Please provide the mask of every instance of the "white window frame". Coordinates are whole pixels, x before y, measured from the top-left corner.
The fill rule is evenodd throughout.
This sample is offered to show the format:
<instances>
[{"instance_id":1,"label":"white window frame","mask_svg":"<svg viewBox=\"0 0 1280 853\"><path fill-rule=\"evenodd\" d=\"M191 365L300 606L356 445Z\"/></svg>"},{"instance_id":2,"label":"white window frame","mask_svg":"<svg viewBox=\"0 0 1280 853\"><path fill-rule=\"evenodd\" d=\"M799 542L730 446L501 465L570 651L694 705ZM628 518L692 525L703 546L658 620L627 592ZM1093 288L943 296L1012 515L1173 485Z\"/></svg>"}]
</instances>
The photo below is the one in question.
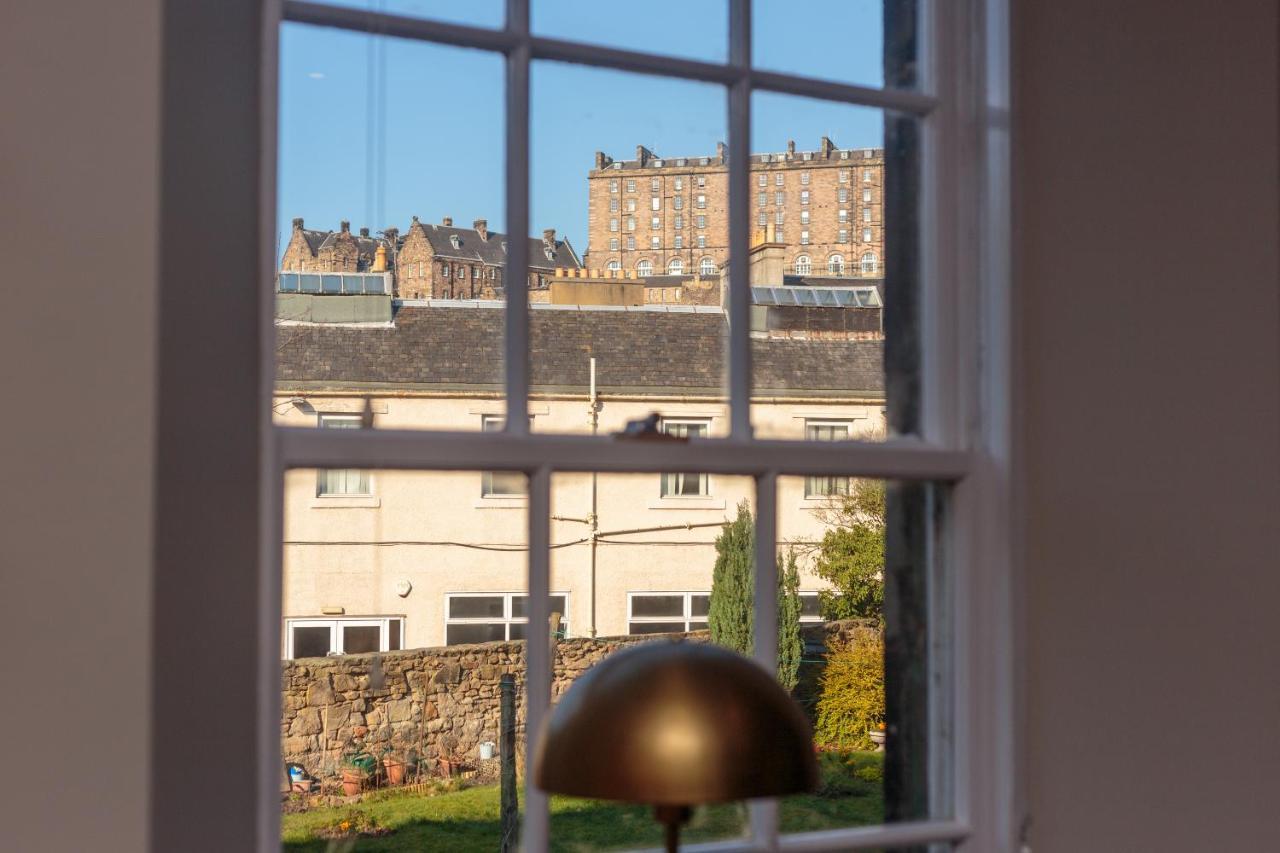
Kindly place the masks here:
<instances>
[{"instance_id":1,"label":"white window frame","mask_svg":"<svg viewBox=\"0 0 1280 853\"><path fill-rule=\"evenodd\" d=\"M513 615L513 599L528 595L522 591L485 591L479 592L469 591L445 592L444 599L443 616L444 624L442 638L444 645L448 646L448 629L450 625L478 624L483 625L501 624L504 628L504 641L510 641L510 625L529 624L528 616L518 617ZM450 602L457 598L484 598L501 597L503 601L503 615L499 617L450 617ZM564 596L564 611L561 615L562 623L562 637L572 636L571 601L569 591L551 591L550 596Z\"/></svg>"},{"instance_id":2,"label":"white window frame","mask_svg":"<svg viewBox=\"0 0 1280 853\"><path fill-rule=\"evenodd\" d=\"M686 633L695 630L703 630L706 626L691 627L691 623L696 620L703 623L708 617L695 617L692 613L692 596L710 596L710 590L638 590L627 592L627 633L631 636L643 636L643 634L632 634L631 624L656 624L678 622L684 623L681 631ZM682 610L679 616L634 616L634 602L636 598L657 597L682 596Z\"/></svg>"},{"instance_id":3,"label":"white window frame","mask_svg":"<svg viewBox=\"0 0 1280 853\"><path fill-rule=\"evenodd\" d=\"M855 418L806 418L803 424L806 440L817 441L848 441L854 437ZM809 500L824 500L848 494L851 480L847 475L829 474L827 475L811 475L804 478L804 499ZM846 430L844 438L816 439L809 438L812 428L829 428L842 427ZM816 484L825 479L835 487L827 489L815 488Z\"/></svg>"},{"instance_id":4,"label":"white window frame","mask_svg":"<svg viewBox=\"0 0 1280 853\"><path fill-rule=\"evenodd\" d=\"M636 263L636 271L639 276L644 277L652 276L653 267L652 262L647 259L642 259Z\"/></svg>"},{"instance_id":5,"label":"white window frame","mask_svg":"<svg viewBox=\"0 0 1280 853\"><path fill-rule=\"evenodd\" d=\"M315 498L319 501L337 501L354 498L368 498L374 496L373 472L367 469L345 468L321 468L316 471ZM347 428L363 429L363 416L359 414L328 412L318 412L317 417L317 427L321 429L335 429L329 423L339 422L355 425ZM332 472L342 472L349 478L354 471L357 477L362 478L365 486L364 491L327 491L326 482Z\"/></svg>"},{"instance_id":6,"label":"white window frame","mask_svg":"<svg viewBox=\"0 0 1280 853\"><path fill-rule=\"evenodd\" d=\"M776 654L776 505L778 476L829 472L950 483L946 539L948 594L940 604L949 631L933 643L939 698L935 741L946 741L945 759L931 768L931 795L945 810L927 820L779 837L777 801L751 804L751 839L716 850L854 850L963 841L967 850L1014 851L1020 843L1020 752L1010 526L1009 278L1007 0L920 0L918 86L904 89L880 89L752 69L750 3L730 2L730 50L723 64L541 37L530 32L528 0L508 0L507 22L497 30L341 7L285 2L282 14L292 21L498 52L506 61L506 208L509 233L528 233L530 68L532 60L560 60L726 86L729 121L727 157L729 286L728 429L724 437L697 442L620 442L609 437L532 435L524 418L510 418L502 434L316 430L275 425L263 418L260 636L279 632L280 578L279 517L282 473L292 468L349 467L432 470L520 469L529 474L529 622L544 625L549 605L549 496L552 471L653 472L694 469L755 478L757 522L756 659L771 666ZM886 110L921 120L920 266L921 434L877 443L852 441L838 448L756 439L750 420L750 293L747 273L751 92L768 91ZM261 641L262 675L245 674L263 694L258 703L258 811L251 820L259 853L278 849L279 698L275 664ZM528 401L528 278L514 274L506 291L504 380L506 405L519 411ZM527 731L538 731L549 710L551 669L547 643L529 642L527 653ZM264 164L259 218L265 247L274 229L275 118L272 111L255 146ZM549 798L527 779L522 844L532 853L548 849ZM259 288L263 389L271 387L274 331L269 289ZM268 109L278 103L275 40L268 38L261 84ZM510 267L528 270L528 241L516 240L507 252ZM275 253L263 249L260 274L269 281ZM266 4L269 25L282 11L281 4ZM222 304L241 311L230 288ZM536 738L528 739L528 762L535 760Z\"/></svg>"},{"instance_id":7,"label":"white window frame","mask_svg":"<svg viewBox=\"0 0 1280 853\"><path fill-rule=\"evenodd\" d=\"M295 659L293 629L299 627L327 627L330 631L330 651L327 656L336 656L346 654L343 645L342 627L380 627L379 651L391 651L390 644L393 621L398 621L399 639L397 650L404 650L405 620L404 615L389 615L368 617L352 616L330 617L325 616L311 617L288 617L284 619L285 659Z\"/></svg>"},{"instance_id":8,"label":"white window frame","mask_svg":"<svg viewBox=\"0 0 1280 853\"><path fill-rule=\"evenodd\" d=\"M717 271L717 267L713 258L708 256L700 259L698 267L699 275L706 276L710 276L715 275Z\"/></svg>"},{"instance_id":9,"label":"white window frame","mask_svg":"<svg viewBox=\"0 0 1280 853\"><path fill-rule=\"evenodd\" d=\"M808 275L812 273L812 261L810 256L806 254L802 254L797 256L793 265L794 272L799 275ZM807 243L808 239L808 231L802 231L802 243Z\"/></svg>"},{"instance_id":10,"label":"white window frame","mask_svg":"<svg viewBox=\"0 0 1280 853\"><path fill-rule=\"evenodd\" d=\"M713 495L709 473L696 468L677 471L665 471L660 474L659 496L662 501L705 501ZM674 416L661 418L659 428L662 433L670 435L670 427L700 427L704 433L697 439L701 441L711 435L711 419L704 417L684 417ZM695 495L669 491L670 478L687 476L698 476L698 491Z\"/></svg>"}]
</instances>

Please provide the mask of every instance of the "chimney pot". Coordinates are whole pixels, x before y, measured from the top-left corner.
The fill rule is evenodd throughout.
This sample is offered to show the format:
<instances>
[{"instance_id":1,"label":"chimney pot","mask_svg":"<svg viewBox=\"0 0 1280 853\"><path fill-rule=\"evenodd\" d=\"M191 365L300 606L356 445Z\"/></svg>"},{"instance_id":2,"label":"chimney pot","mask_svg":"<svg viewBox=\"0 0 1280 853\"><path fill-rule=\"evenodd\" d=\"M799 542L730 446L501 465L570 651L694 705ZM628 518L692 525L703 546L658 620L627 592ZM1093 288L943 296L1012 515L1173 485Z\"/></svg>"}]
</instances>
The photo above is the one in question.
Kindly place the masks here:
<instances>
[{"instance_id":1,"label":"chimney pot","mask_svg":"<svg viewBox=\"0 0 1280 853\"><path fill-rule=\"evenodd\" d=\"M342 220L340 223L340 228L341 232L346 233L350 233L350 222L347 220Z\"/></svg>"},{"instance_id":2,"label":"chimney pot","mask_svg":"<svg viewBox=\"0 0 1280 853\"><path fill-rule=\"evenodd\" d=\"M370 231L369 227L361 227L359 231L360 236L365 238L369 237Z\"/></svg>"},{"instance_id":3,"label":"chimney pot","mask_svg":"<svg viewBox=\"0 0 1280 853\"><path fill-rule=\"evenodd\" d=\"M720 163L726 162L726 146L723 141L719 141L716 146L717 156Z\"/></svg>"},{"instance_id":4,"label":"chimney pot","mask_svg":"<svg viewBox=\"0 0 1280 853\"><path fill-rule=\"evenodd\" d=\"M544 229L543 234L543 242L549 245L554 245L555 241L555 229Z\"/></svg>"},{"instance_id":5,"label":"chimney pot","mask_svg":"<svg viewBox=\"0 0 1280 853\"><path fill-rule=\"evenodd\" d=\"M794 140L788 140L787 145L787 150L788 154L794 154L796 149L796 144Z\"/></svg>"},{"instance_id":6,"label":"chimney pot","mask_svg":"<svg viewBox=\"0 0 1280 853\"><path fill-rule=\"evenodd\" d=\"M444 216L442 219L442 224L445 226L452 226L453 221L451 216Z\"/></svg>"},{"instance_id":7,"label":"chimney pot","mask_svg":"<svg viewBox=\"0 0 1280 853\"><path fill-rule=\"evenodd\" d=\"M304 222L303 218L297 217L292 220L292 225L294 230L300 230L304 227Z\"/></svg>"},{"instance_id":8,"label":"chimney pot","mask_svg":"<svg viewBox=\"0 0 1280 853\"><path fill-rule=\"evenodd\" d=\"M488 240L487 223L487 219L475 219L473 222L473 227L478 233L481 240Z\"/></svg>"}]
</instances>

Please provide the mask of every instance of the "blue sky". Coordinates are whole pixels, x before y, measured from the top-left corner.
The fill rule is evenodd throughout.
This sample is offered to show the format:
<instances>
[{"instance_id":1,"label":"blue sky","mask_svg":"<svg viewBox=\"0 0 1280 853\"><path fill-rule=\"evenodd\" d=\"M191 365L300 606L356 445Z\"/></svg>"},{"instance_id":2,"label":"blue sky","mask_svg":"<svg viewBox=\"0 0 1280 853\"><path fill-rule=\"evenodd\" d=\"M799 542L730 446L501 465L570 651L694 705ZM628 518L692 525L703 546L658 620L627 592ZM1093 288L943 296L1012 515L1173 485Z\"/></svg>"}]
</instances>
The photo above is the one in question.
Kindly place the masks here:
<instances>
[{"instance_id":1,"label":"blue sky","mask_svg":"<svg viewBox=\"0 0 1280 853\"><path fill-rule=\"evenodd\" d=\"M287 24L282 32L280 82L279 236L283 246L292 217L303 216L311 228L335 228L342 218L377 231L392 224L404 230L413 214L428 222L452 215L455 225L486 217L492 230L504 230L503 63L498 54ZM717 86L554 63L535 63L531 80L531 234L552 226L581 252L586 251L586 174L598 149L620 159L633 157L637 143L667 157L711 154L727 134L725 90ZM881 85L880 0L797 0L755 4L754 37L757 64L779 70L872 85ZM727 35L726 5L718 0L654 0L641 6L598 0L534 0L532 27L538 33L709 60L724 60ZM765 94L753 100L752 151L781 151L792 138L800 150L814 149L824 133L844 148L880 145L883 128L878 110ZM487 26L502 25L501 0L350 0L346 4Z\"/></svg>"}]
</instances>

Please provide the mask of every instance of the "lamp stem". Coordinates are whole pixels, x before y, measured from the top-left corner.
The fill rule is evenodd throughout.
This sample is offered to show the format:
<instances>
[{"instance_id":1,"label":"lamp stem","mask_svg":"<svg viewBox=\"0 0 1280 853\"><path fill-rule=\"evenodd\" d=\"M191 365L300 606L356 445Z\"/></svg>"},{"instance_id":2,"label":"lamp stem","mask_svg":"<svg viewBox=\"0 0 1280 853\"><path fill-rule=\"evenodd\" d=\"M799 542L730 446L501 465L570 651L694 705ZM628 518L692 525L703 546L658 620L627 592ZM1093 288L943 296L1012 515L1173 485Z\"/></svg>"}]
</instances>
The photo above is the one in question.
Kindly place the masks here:
<instances>
[{"instance_id":1,"label":"lamp stem","mask_svg":"<svg viewBox=\"0 0 1280 853\"><path fill-rule=\"evenodd\" d=\"M654 808L655 819L664 825L665 850L669 853L678 853L680 828L691 816L691 810L688 806L659 805Z\"/></svg>"}]
</instances>

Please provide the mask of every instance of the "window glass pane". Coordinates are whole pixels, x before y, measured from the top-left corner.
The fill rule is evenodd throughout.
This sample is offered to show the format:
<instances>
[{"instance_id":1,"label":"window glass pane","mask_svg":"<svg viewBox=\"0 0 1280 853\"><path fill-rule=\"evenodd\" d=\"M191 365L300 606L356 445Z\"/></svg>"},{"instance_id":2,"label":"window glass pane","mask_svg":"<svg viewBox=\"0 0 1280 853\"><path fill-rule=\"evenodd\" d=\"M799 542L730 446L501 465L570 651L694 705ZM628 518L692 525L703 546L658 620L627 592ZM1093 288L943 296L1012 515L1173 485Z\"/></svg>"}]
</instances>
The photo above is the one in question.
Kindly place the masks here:
<instances>
[{"instance_id":1,"label":"window glass pane","mask_svg":"<svg viewBox=\"0 0 1280 853\"><path fill-rule=\"evenodd\" d=\"M306 426L306 407L359 412L368 399L374 428L479 431L483 408L502 418L505 275L510 239L505 223L503 61L500 54L286 22L281 29L279 81L278 270L299 279L299 290L277 293L276 387L282 400L298 403L277 410L279 422ZM557 267L578 265L576 248L526 233L535 292ZM497 0L474 4L370 0L372 9L453 18L479 15L485 6L502 12ZM446 133L439 110L415 107L414 93L430 92L437 102L449 101ZM361 483L321 483L319 493L357 492ZM494 492L506 494L512 483L501 481ZM486 97L460 97L465 92L486 92Z\"/></svg>"},{"instance_id":2,"label":"window glass pane","mask_svg":"<svg viewBox=\"0 0 1280 853\"><path fill-rule=\"evenodd\" d=\"M365 626L343 625L341 629L343 638L343 654L357 654L381 651L380 644L381 630L380 626Z\"/></svg>"},{"instance_id":3,"label":"window glass pane","mask_svg":"<svg viewBox=\"0 0 1280 853\"><path fill-rule=\"evenodd\" d=\"M449 600L449 617L453 619L470 618L504 617L504 604L502 596L451 596Z\"/></svg>"},{"instance_id":4,"label":"window glass pane","mask_svg":"<svg viewBox=\"0 0 1280 853\"><path fill-rule=\"evenodd\" d=\"M690 596L690 615L694 617L705 617L708 613L710 599L710 595L698 594L694 594Z\"/></svg>"},{"instance_id":5,"label":"window glass pane","mask_svg":"<svg viewBox=\"0 0 1280 853\"><path fill-rule=\"evenodd\" d=\"M949 757L930 729L929 705L945 698L930 695L930 684L943 684L948 661L929 652L950 645L929 620L929 599L943 595L944 572L929 564L929 554L941 555L938 537L946 518L946 488L937 486L851 478L849 492L818 503L804 500L805 477L778 478L779 602L779 675L812 720L822 784L817 794L786 797L782 803L782 830L793 832L809 828L799 816L821 803L829 827L948 816L951 805L929 786L928 767L944 766Z\"/></svg>"},{"instance_id":6,"label":"window glass pane","mask_svg":"<svg viewBox=\"0 0 1280 853\"><path fill-rule=\"evenodd\" d=\"M631 599L631 611L633 617L650 617L675 616L684 617L684 595L633 595Z\"/></svg>"},{"instance_id":7,"label":"window glass pane","mask_svg":"<svg viewBox=\"0 0 1280 853\"><path fill-rule=\"evenodd\" d=\"M399 650L401 646L402 621L398 619L389 620L388 637L388 650Z\"/></svg>"},{"instance_id":8,"label":"window glass pane","mask_svg":"<svg viewBox=\"0 0 1280 853\"><path fill-rule=\"evenodd\" d=\"M505 640L505 626L501 623L454 623L446 626L446 644L451 645L488 642Z\"/></svg>"},{"instance_id":9,"label":"window glass pane","mask_svg":"<svg viewBox=\"0 0 1280 853\"><path fill-rule=\"evenodd\" d=\"M751 250L753 427L760 438L824 441L851 438L870 440L916 431L919 415L920 354L918 325L917 122L875 109L767 93L753 95L752 151L761 152L753 160L753 170L782 174L798 170L810 176L803 191L798 181L788 181L769 223L788 208L803 209L804 229L767 225ZM872 200L856 210L848 201L849 186L870 190ZM872 216L869 229L850 229L847 222L865 206Z\"/></svg>"},{"instance_id":10,"label":"window glass pane","mask_svg":"<svg viewBox=\"0 0 1280 853\"><path fill-rule=\"evenodd\" d=\"M322 657L328 655L330 651L331 630L329 627L295 626L292 630L293 658Z\"/></svg>"},{"instance_id":11,"label":"window glass pane","mask_svg":"<svg viewBox=\"0 0 1280 853\"><path fill-rule=\"evenodd\" d=\"M698 0L692 3L675 0L651 0L641 7L587 0L533 0L531 7L531 27L535 33L638 51L723 62L727 57L728 12L726 0Z\"/></svg>"},{"instance_id":12,"label":"window glass pane","mask_svg":"<svg viewBox=\"0 0 1280 853\"><path fill-rule=\"evenodd\" d=\"M725 324L718 269L727 257L728 223L725 92L718 86L548 62L535 62L531 74L531 220L541 228L555 228L583 253L585 271L567 270L552 282L545 300L532 306L530 321L531 408L534 431L610 434L653 412L676 418L687 411L708 422L708 435L722 435L726 425L723 389ZM595 4L594 18L618 16L638 26L652 11ZM702 3L682 6L679 26L664 20L664 31L685 30ZM621 242L609 228L615 199L624 210ZM591 398L593 363L596 395Z\"/></svg>"},{"instance_id":13,"label":"window glass pane","mask_svg":"<svg viewBox=\"0 0 1280 853\"><path fill-rule=\"evenodd\" d=\"M638 635L665 633L679 633L685 631L685 622L682 621L678 622L630 622L628 633Z\"/></svg>"},{"instance_id":14,"label":"window glass pane","mask_svg":"<svg viewBox=\"0 0 1280 853\"><path fill-rule=\"evenodd\" d=\"M753 5L753 62L757 67L873 87L889 86L915 87L916 44L915 0L758 0ZM896 69L886 82L885 65L886 47Z\"/></svg>"}]
</instances>

